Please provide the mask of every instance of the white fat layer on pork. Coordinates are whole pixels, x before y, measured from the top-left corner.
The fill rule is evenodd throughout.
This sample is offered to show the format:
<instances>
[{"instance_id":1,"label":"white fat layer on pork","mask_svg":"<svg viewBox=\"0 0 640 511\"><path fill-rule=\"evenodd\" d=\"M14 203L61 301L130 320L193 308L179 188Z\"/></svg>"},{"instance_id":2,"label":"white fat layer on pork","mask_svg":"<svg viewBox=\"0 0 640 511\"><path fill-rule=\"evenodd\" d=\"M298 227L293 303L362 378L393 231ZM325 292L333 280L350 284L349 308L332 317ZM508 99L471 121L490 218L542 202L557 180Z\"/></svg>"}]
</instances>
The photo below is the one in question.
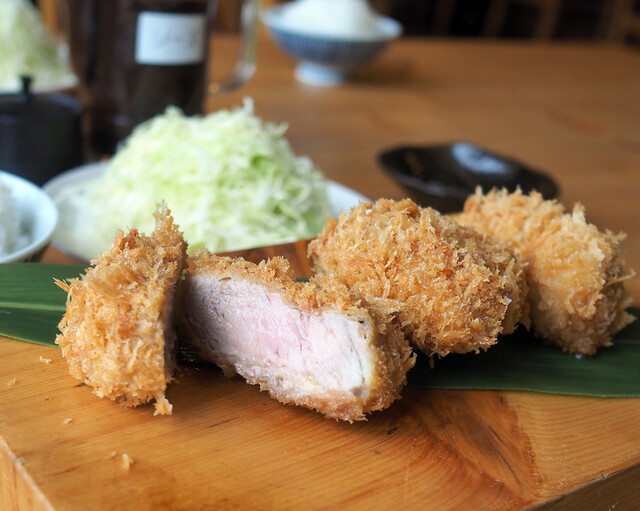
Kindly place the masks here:
<instances>
[{"instance_id":1,"label":"white fat layer on pork","mask_svg":"<svg viewBox=\"0 0 640 511\"><path fill-rule=\"evenodd\" d=\"M237 373L248 379L269 380L296 393L307 394L334 392L341 394L347 393L359 398L367 397L375 372L375 360L372 352L373 324L340 311L304 311L283 302L280 295L256 283L231 279L217 279L210 275L190 276L187 310L191 325L201 334L198 342L202 355L233 367Z\"/></svg>"}]
</instances>

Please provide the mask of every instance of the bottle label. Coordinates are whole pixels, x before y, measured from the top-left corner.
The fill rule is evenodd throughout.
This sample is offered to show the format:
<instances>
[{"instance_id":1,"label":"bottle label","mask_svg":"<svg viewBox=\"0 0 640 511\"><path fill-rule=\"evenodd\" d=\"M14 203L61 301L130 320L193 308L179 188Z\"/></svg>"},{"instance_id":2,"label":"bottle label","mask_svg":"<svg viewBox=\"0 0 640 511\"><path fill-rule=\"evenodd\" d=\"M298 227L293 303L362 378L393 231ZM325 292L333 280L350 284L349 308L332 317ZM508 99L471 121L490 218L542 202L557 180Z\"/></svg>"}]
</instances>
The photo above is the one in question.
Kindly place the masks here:
<instances>
[{"instance_id":1,"label":"bottle label","mask_svg":"<svg viewBox=\"0 0 640 511\"><path fill-rule=\"evenodd\" d=\"M195 64L203 61L205 57L206 39L206 18L204 14L180 14L160 12L140 12L137 20L135 53L136 63L156 65L174 65Z\"/></svg>"}]
</instances>

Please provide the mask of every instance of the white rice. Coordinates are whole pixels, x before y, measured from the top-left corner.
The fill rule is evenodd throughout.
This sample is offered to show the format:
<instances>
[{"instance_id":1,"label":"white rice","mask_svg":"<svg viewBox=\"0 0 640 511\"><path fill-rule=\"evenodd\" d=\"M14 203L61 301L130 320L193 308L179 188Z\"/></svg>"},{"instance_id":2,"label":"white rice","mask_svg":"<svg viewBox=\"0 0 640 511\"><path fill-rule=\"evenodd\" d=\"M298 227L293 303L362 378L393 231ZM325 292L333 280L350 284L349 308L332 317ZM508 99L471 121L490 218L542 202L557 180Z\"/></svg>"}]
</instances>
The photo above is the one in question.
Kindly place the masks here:
<instances>
[{"instance_id":1,"label":"white rice","mask_svg":"<svg viewBox=\"0 0 640 511\"><path fill-rule=\"evenodd\" d=\"M21 230L19 213L16 207L14 199L9 188L0 180L0 256L4 256L9 254L18 250L27 244L27 237Z\"/></svg>"},{"instance_id":2,"label":"white rice","mask_svg":"<svg viewBox=\"0 0 640 511\"><path fill-rule=\"evenodd\" d=\"M331 37L343 37L374 38L381 35L381 29L378 21L379 15L368 4L366 0L298 0L287 4L280 12L279 24L284 28L296 32L303 32Z\"/></svg>"}]
</instances>

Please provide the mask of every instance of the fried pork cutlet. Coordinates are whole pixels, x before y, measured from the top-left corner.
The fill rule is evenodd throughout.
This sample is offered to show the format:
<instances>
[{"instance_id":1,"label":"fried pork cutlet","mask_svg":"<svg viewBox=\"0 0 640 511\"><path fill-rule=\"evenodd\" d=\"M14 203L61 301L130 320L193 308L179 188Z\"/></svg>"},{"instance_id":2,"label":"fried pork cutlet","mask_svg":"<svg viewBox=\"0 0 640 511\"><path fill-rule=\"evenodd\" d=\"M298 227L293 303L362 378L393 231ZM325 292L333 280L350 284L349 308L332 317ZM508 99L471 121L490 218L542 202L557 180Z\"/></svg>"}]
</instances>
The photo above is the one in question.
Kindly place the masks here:
<instances>
[{"instance_id":1,"label":"fried pork cutlet","mask_svg":"<svg viewBox=\"0 0 640 511\"><path fill-rule=\"evenodd\" d=\"M155 399L156 414L170 414L172 407L163 395L175 369L174 352L175 333L173 319L174 298L176 285L185 266L186 256L186 244L167 208L163 207L156 212L156 226L152 236L146 237L133 228L126 236L122 230L117 234L112 247L96 259L83 277L59 285L68 292L66 312L59 325L61 333L56 340L68 365L71 375L92 387L96 395L117 401L124 406L135 406Z\"/></svg>"},{"instance_id":2,"label":"fried pork cutlet","mask_svg":"<svg viewBox=\"0 0 640 511\"><path fill-rule=\"evenodd\" d=\"M192 255L189 273L180 286L177 322L180 334L199 351L200 356L217 364L227 376L240 375L250 384L257 384L280 402L298 405L319 411L327 417L349 421L362 420L368 412L383 409L398 397L406 381L406 373L415 363L408 343L398 328L380 329L367 309L356 303L343 286L332 280L297 282L287 260L277 257L257 265L244 260L216 256L203 251Z\"/></svg>"},{"instance_id":3,"label":"fried pork cutlet","mask_svg":"<svg viewBox=\"0 0 640 511\"><path fill-rule=\"evenodd\" d=\"M586 222L584 208L577 203L570 214L557 201L545 200L536 191L526 195L519 190L510 194L505 190L494 190L484 195L479 190L468 199L458 220L463 225L471 226L481 232L509 241L526 264L526 276L530 291L530 304L532 328L537 336L569 353L592 355L602 346L610 346L612 335L634 320L625 310L632 304L632 297L624 286L624 281L632 277L633 272L626 270L618 247L626 235L600 231L593 225Z\"/></svg>"},{"instance_id":4,"label":"fried pork cutlet","mask_svg":"<svg viewBox=\"0 0 640 511\"><path fill-rule=\"evenodd\" d=\"M309 246L309 254L316 273L334 276L370 304L376 316L383 317L392 309L397 310L397 317L406 336L418 347L428 354L463 353L487 348L495 343L499 334L510 333L518 322L528 324L523 268L504 243L493 240L465 227L429 208L421 208L409 199L397 202L382 198L373 205L362 203L335 220L330 219L325 229Z\"/></svg>"}]
</instances>

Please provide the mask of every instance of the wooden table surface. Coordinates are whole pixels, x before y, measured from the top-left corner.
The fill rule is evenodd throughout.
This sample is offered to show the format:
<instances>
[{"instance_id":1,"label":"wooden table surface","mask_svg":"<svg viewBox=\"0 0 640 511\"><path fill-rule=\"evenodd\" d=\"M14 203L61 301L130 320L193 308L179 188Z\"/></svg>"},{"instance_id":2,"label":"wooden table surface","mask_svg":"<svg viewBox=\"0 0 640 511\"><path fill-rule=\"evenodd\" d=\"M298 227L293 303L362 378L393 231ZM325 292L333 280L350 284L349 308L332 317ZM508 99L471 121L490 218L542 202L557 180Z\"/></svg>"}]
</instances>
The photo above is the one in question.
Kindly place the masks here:
<instances>
[{"instance_id":1,"label":"wooden table surface","mask_svg":"<svg viewBox=\"0 0 640 511\"><path fill-rule=\"evenodd\" d=\"M71 379L57 349L1 338L0 353L0 509L108 510L299 509L515 509L640 510L640 399L593 399L518 392L404 390L403 399L363 423L339 424L307 410L281 405L239 379L227 379L216 369L184 369L166 394L175 407L173 416L153 417L152 407L125 409L92 395L88 388ZM629 233L625 244L629 265L640 270L640 53L621 48L580 44L548 44L406 39L392 44L382 56L341 87L325 88L301 84L293 79L293 62L262 38L257 73L249 84L232 95L210 97L208 110L237 105L245 95L254 99L257 114L270 121L289 123L288 137L296 153L309 156L326 175L370 197L402 198L405 193L382 173L374 158L382 150L393 146L466 140L519 159L554 176L562 187L561 201L569 207L578 200L586 206L588 219L600 227ZM50 262L71 262L67 257L50 248L44 258ZM628 286L640 297L638 277ZM305 269L299 251L289 253ZM134 462L127 469L125 453Z\"/></svg>"}]
</instances>

